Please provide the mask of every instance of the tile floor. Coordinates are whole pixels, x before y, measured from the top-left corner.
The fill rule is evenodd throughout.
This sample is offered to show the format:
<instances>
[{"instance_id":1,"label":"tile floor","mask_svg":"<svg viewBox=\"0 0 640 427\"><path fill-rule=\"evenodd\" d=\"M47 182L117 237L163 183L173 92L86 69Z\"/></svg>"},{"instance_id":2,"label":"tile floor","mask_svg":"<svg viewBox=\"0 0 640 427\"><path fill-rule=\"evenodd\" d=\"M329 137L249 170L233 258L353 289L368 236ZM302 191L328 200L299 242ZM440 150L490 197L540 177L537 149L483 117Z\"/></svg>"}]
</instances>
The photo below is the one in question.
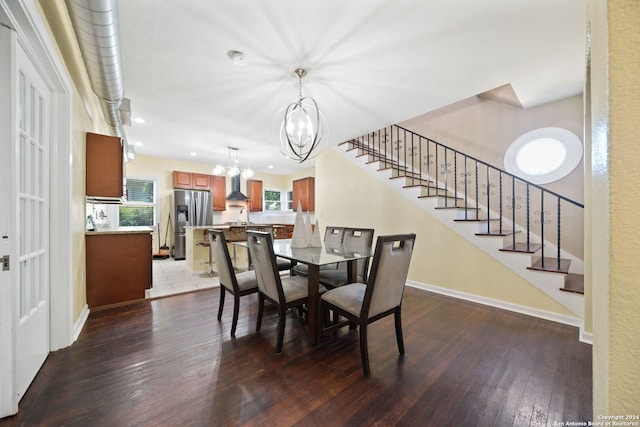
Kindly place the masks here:
<instances>
[{"instance_id":1,"label":"tile floor","mask_svg":"<svg viewBox=\"0 0 640 427\"><path fill-rule=\"evenodd\" d=\"M178 261L172 258L164 260L152 260L153 276L153 284L151 289L145 291L145 298L153 298L194 291L207 288L218 287L219 283L218 277L211 277L206 273L193 273L186 265L184 260Z\"/></svg>"}]
</instances>

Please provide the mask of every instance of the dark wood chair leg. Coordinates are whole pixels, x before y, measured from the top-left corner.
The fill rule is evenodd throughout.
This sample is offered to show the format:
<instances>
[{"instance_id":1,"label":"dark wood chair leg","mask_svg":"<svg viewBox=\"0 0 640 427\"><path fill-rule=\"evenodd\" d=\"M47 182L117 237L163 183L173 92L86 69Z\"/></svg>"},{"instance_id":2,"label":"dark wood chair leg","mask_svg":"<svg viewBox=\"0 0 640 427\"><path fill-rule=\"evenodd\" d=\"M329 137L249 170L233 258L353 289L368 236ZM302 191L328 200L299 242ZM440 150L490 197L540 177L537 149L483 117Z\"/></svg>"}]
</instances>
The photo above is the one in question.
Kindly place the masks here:
<instances>
[{"instance_id":1,"label":"dark wood chair leg","mask_svg":"<svg viewBox=\"0 0 640 427\"><path fill-rule=\"evenodd\" d=\"M279 316L277 330L277 340L276 353L280 353L282 352L284 333L285 326L286 320L286 316L287 310L283 307L279 307Z\"/></svg>"},{"instance_id":2,"label":"dark wood chair leg","mask_svg":"<svg viewBox=\"0 0 640 427\"><path fill-rule=\"evenodd\" d=\"M264 308L264 303L265 297L261 294L259 294L258 303L258 312L256 324L256 332L260 331L262 319Z\"/></svg>"},{"instance_id":3,"label":"dark wood chair leg","mask_svg":"<svg viewBox=\"0 0 640 427\"><path fill-rule=\"evenodd\" d=\"M239 295L234 295L234 306L232 323L231 332L231 336L235 338L235 333L238 321L240 299Z\"/></svg>"},{"instance_id":4,"label":"dark wood chair leg","mask_svg":"<svg viewBox=\"0 0 640 427\"><path fill-rule=\"evenodd\" d=\"M219 304L218 315L217 319L220 321L221 319L224 305L225 295L225 287L221 285L220 286L220 295Z\"/></svg>"},{"instance_id":5,"label":"dark wood chair leg","mask_svg":"<svg viewBox=\"0 0 640 427\"><path fill-rule=\"evenodd\" d=\"M364 377L370 377L370 371L368 354L367 335L367 325L366 321L362 321L360 325L359 336L361 357L363 372Z\"/></svg>"},{"instance_id":6,"label":"dark wood chair leg","mask_svg":"<svg viewBox=\"0 0 640 427\"><path fill-rule=\"evenodd\" d=\"M395 321L395 325L397 342L399 353L400 355L404 355L405 351L403 339L402 327L401 322L401 310L399 306L394 313Z\"/></svg>"}]
</instances>

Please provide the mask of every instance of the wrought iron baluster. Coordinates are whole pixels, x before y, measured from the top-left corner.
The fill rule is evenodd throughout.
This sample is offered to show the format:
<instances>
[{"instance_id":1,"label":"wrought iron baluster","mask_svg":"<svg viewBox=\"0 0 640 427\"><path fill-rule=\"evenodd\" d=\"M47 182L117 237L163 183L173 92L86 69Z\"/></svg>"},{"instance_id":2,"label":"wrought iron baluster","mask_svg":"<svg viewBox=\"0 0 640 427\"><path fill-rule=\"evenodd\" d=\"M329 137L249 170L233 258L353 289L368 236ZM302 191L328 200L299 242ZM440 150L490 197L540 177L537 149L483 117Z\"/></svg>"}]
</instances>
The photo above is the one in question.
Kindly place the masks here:
<instances>
[{"instance_id":1,"label":"wrought iron baluster","mask_svg":"<svg viewBox=\"0 0 640 427\"><path fill-rule=\"evenodd\" d=\"M560 271L561 269L561 199L557 197L557 270Z\"/></svg>"},{"instance_id":2,"label":"wrought iron baluster","mask_svg":"<svg viewBox=\"0 0 640 427\"><path fill-rule=\"evenodd\" d=\"M541 205L540 214L541 236L543 243L544 241L544 192L545 191L541 190ZM541 262L541 266L544 270L545 265L544 252L544 244L541 251L542 258Z\"/></svg>"},{"instance_id":3,"label":"wrought iron baluster","mask_svg":"<svg viewBox=\"0 0 640 427\"><path fill-rule=\"evenodd\" d=\"M503 201L502 199L503 195L503 191L502 174L503 173L499 172L499 233L502 234L503 232Z\"/></svg>"},{"instance_id":4,"label":"wrought iron baluster","mask_svg":"<svg viewBox=\"0 0 640 427\"><path fill-rule=\"evenodd\" d=\"M465 196L464 201L465 215L465 219L468 219L468 181L467 176L468 178L467 165L467 156L464 156L464 180L465 178L464 185L464 190Z\"/></svg>"},{"instance_id":5,"label":"wrought iron baluster","mask_svg":"<svg viewBox=\"0 0 640 427\"><path fill-rule=\"evenodd\" d=\"M479 190L479 178L478 161L475 161L475 207L476 215L479 209L479 195L480 197Z\"/></svg>"},{"instance_id":6,"label":"wrought iron baluster","mask_svg":"<svg viewBox=\"0 0 640 427\"><path fill-rule=\"evenodd\" d=\"M530 232L531 231L530 224L530 188L529 183L526 183L526 236L527 250L530 251Z\"/></svg>"}]
</instances>

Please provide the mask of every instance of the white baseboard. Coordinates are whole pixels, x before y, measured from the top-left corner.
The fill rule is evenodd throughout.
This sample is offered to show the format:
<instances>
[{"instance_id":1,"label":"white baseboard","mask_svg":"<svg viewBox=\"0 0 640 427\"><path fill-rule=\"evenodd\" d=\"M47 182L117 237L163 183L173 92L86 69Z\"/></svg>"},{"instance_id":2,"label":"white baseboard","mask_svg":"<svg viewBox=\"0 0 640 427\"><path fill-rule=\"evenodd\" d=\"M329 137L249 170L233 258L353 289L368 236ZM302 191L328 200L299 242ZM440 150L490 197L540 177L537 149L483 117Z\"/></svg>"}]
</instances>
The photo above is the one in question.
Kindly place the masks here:
<instances>
[{"instance_id":1,"label":"white baseboard","mask_svg":"<svg viewBox=\"0 0 640 427\"><path fill-rule=\"evenodd\" d=\"M579 341L590 344L592 343L592 335L583 331L583 320L579 318L560 314L507 302L477 295L466 293L419 282L411 281L407 281L406 285L416 288L455 298L477 303L522 314L580 328Z\"/></svg>"},{"instance_id":2,"label":"white baseboard","mask_svg":"<svg viewBox=\"0 0 640 427\"><path fill-rule=\"evenodd\" d=\"M590 345L593 345L593 334L589 332L584 331L584 325L580 325L580 334L579 341Z\"/></svg>"},{"instance_id":3,"label":"white baseboard","mask_svg":"<svg viewBox=\"0 0 640 427\"><path fill-rule=\"evenodd\" d=\"M89 306L85 304L82 311L79 316L74 325L73 338L73 342L75 342L79 336L89 315L90 311L88 307Z\"/></svg>"}]
</instances>

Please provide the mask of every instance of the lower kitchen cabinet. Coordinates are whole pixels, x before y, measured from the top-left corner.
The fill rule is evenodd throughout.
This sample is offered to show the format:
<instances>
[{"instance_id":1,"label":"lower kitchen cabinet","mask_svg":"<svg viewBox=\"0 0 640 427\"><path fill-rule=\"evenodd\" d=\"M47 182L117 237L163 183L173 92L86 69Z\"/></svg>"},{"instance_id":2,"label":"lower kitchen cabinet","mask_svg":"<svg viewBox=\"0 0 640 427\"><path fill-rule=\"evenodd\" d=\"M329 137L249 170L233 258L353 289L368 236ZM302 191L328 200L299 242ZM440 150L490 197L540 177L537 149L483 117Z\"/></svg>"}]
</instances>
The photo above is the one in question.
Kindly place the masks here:
<instances>
[{"instance_id":1,"label":"lower kitchen cabinet","mask_svg":"<svg viewBox=\"0 0 640 427\"><path fill-rule=\"evenodd\" d=\"M97 307L145 298L145 290L152 287L152 238L150 232L87 232L86 237L86 287L87 301L89 308Z\"/></svg>"}]
</instances>

